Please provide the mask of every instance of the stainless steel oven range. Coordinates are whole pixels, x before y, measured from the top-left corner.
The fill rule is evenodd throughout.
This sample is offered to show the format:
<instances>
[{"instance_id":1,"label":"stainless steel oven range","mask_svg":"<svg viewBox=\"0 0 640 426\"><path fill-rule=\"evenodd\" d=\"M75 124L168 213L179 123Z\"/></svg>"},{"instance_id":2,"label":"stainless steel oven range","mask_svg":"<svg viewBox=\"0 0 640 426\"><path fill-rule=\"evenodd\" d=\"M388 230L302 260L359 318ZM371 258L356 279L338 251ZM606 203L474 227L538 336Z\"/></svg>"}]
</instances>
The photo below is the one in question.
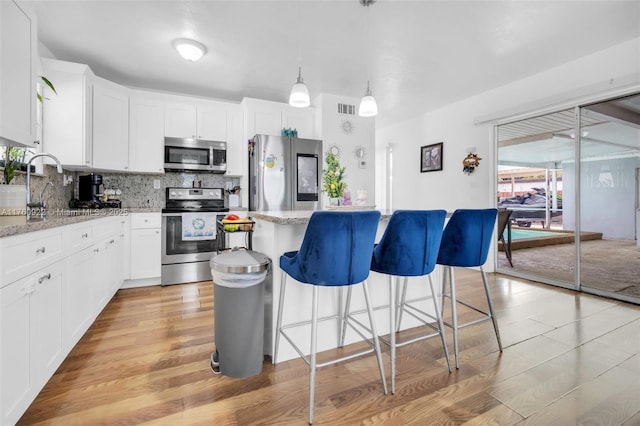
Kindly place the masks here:
<instances>
[{"instance_id":1,"label":"stainless steel oven range","mask_svg":"<svg viewBox=\"0 0 640 426\"><path fill-rule=\"evenodd\" d=\"M165 207L162 211L162 251L161 284L166 285L211 280L209 260L217 251L219 242L216 238L216 222L219 216L224 216L224 212L228 212L224 205L223 188L166 188L166 202Z\"/></svg>"}]
</instances>

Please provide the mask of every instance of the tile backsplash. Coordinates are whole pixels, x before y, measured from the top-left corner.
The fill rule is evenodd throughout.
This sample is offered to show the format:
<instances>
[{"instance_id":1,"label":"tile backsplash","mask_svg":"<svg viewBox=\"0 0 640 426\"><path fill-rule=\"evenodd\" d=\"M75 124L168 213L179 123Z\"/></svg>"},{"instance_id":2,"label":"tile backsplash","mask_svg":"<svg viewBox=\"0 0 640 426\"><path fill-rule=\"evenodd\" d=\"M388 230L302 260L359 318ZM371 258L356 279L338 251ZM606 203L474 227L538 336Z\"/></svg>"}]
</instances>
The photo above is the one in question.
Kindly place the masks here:
<instances>
[{"instance_id":1,"label":"tile backsplash","mask_svg":"<svg viewBox=\"0 0 640 426\"><path fill-rule=\"evenodd\" d=\"M112 173L104 173L94 172L103 175L103 189L119 189L123 192L120 197L123 208L163 208L165 203L165 187L192 187L194 179L202 181L202 187L225 188L226 182L230 182L232 186L240 185L240 178L216 174L202 174L170 172L159 175ZM64 171L64 175L73 175L73 182L68 186L63 186L63 174L58 174L53 166L45 165L42 174L32 174L31 179L31 190L33 199L36 200L49 181L54 184L46 189L43 195L43 199L49 209L65 209L69 207L69 201L76 197L78 189L78 177L91 172L78 172ZM26 178L25 174L18 174L15 179L15 184L25 185ZM160 189L155 189L154 182L159 181Z\"/></svg>"},{"instance_id":2,"label":"tile backsplash","mask_svg":"<svg viewBox=\"0 0 640 426\"><path fill-rule=\"evenodd\" d=\"M163 175L130 174L114 173L101 173L103 177L103 189L120 189L122 192L121 199L123 208L162 208L165 203L165 188L170 187L187 187L192 188L194 179L202 181L202 187L225 188L226 182L230 182L234 185L239 185L239 178L233 178L217 174L203 174L168 172ZM160 189L155 189L154 184L155 180L160 182ZM77 173L78 176L87 173ZM75 185L77 185L77 175L75 181Z\"/></svg>"}]
</instances>

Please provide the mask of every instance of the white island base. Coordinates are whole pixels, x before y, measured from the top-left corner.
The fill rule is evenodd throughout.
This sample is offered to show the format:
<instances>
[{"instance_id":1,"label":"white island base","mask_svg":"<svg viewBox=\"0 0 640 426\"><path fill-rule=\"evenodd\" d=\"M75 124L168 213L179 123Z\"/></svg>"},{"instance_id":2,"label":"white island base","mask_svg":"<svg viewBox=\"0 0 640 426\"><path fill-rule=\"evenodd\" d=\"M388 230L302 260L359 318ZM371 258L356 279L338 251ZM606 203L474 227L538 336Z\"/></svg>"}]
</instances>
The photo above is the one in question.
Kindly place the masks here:
<instances>
[{"instance_id":1,"label":"white island base","mask_svg":"<svg viewBox=\"0 0 640 426\"><path fill-rule=\"evenodd\" d=\"M265 291L265 328L270 336L265 335L265 354L273 355L282 272L279 266L279 258L284 252L299 250L312 211L270 211L268 212L250 212L250 216L255 222L253 237L253 250L263 253L272 260L272 282ZM311 316L312 285L300 283L288 276L285 304L283 311L283 324L310 320ZM377 331L379 335L389 334L389 281L387 275L371 271L368 280L373 307L385 307L374 311ZM323 321L318 324L318 352L338 347L338 321ZM339 311L339 292L346 287L320 289L319 317L337 315ZM410 277L407 294L407 300L430 295L427 277ZM310 326L303 326L287 330L290 336L307 355L310 351ZM278 363L298 357L297 353L285 339L281 339L278 357ZM351 311L364 310L366 307L360 283L353 288ZM381 211L382 214L376 237L376 243L382 237L392 211ZM402 330L412 328L423 324L408 315L403 315ZM345 345L362 340L358 334L347 327ZM426 300L419 305L424 311L433 314L433 302ZM440 287L441 280L438 266L432 275L437 292ZM362 322L367 325L366 313L362 313ZM432 332L425 327L425 334Z\"/></svg>"}]
</instances>

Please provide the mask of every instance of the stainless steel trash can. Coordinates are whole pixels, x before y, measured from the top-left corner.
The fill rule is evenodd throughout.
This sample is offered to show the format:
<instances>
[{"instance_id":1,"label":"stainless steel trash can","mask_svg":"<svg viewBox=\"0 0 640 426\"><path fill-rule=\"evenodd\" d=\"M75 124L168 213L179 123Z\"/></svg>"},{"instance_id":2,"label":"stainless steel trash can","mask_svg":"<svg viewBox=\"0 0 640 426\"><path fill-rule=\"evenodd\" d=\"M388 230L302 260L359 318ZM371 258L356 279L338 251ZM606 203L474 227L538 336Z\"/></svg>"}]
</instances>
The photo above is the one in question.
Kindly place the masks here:
<instances>
[{"instance_id":1,"label":"stainless steel trash can","mask_svg":"<svg viewBox=\"0 0 640 426\"><path fill-rule=\"evenodd\" d=\"M211 365L214 372L219 368L219 372L227 376L238 378L247 377L258 374L262 371L263 359L264 317L264 282L270 267L271 262L269 258L261 253L248 250L238 250L221 253L211 258L210 264L214 288L214 331L216 351L211 357Z\"/></svg>"}]
</instances>

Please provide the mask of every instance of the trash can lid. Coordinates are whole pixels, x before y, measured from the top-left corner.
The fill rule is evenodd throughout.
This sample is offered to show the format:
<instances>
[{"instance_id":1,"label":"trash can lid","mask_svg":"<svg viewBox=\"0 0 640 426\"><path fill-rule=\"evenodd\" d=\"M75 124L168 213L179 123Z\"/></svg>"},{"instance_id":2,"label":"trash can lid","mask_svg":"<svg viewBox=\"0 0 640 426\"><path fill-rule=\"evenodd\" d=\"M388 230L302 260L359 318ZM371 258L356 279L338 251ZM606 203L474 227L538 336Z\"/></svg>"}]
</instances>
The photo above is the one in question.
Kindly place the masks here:
<instances>
[{"instance_id":1,"label":"trash can lid","mask_svg":"<svg viewBox=\"0 0 640 426\"><path fill-rule=\"evenodd\" d=\"M211 258L210 263L211 269L219 272L242 273L260 272L268 269L271 260L268 257L261 253L249 250L238 250L219 254Z\"/></svg>"}]
</instances>

